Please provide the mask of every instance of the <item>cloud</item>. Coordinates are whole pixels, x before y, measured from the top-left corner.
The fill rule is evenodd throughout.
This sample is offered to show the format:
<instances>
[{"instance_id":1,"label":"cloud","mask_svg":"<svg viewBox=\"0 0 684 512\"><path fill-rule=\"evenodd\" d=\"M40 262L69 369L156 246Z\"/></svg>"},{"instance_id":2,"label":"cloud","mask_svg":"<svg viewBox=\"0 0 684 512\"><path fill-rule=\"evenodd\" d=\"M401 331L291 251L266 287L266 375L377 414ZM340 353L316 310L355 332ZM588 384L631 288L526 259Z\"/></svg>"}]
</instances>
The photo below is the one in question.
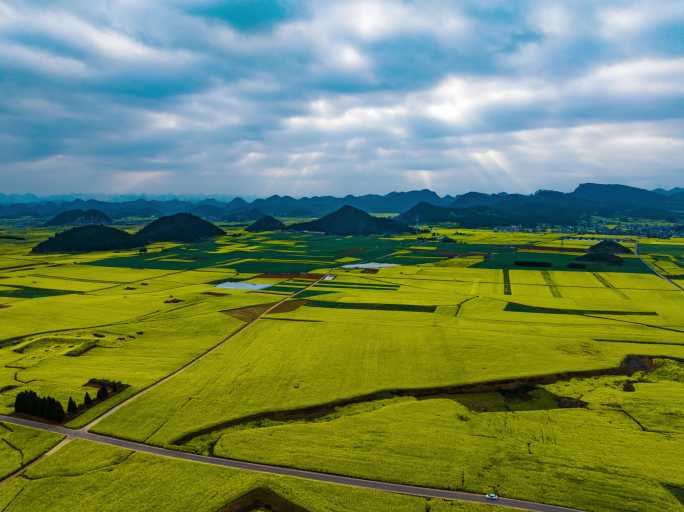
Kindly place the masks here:
<instances>
[{"instance_id":1,"label":"cloud","mask_svg":"<svg viewBox=\"0 0 684 512\"><path fill-rule=\"evenodd\" d=\"M15 44L8 43L0 46L0 59L6 69L24 69L40 73L65 77L81 77L87 74L88 69L85 63L79 60L72 58L58 55L45 51Z\"/></svg>"},{"instance_id":2,"label":"cloud","mask_svg":"<svg viewBox=\"0 0 684 512\"><path fill-rule=\"evenodd\" d=\"M175 63L180 59L189 59L189 53L185 51L177 51L156 47L145 43L133 36L109 26L84 19L65 10L45 8L35 9L5 5L0 20L0 28L5 35L19 35L23 37L35 37L41 39L48 39L55 44L60 44L65 49L103 59L128 63L143 63L151 65L161 65Z\"/></svg>"},{"instance_id":3,"label":"cloud","mask_svg":"<svg viewBox=\"0 0 684 512\"><path fill-rule=\"evenodd\" d=\"M136 0L119 0L105 4L80 0L56 0L47 5L36 0L0 0L0 187L6 191L67 192L182 192L261 195L272 194L336 194L374 192L430 186L442 193L459 193L470 189L531 191L538 187L568 189L582 181L619 181L648 187L681 185L684 130L684 46L681 41L684 0L663 0L657 8L632 0L549 2L354 0L343 2L272 0Z\"/></svg>"},{"instance_id":4,"label":"cloud","mask_svg":"<svg viewBox=\"0 0 684 512\"><path fill-rule=\"evenodd\" d=\"M608 64L596 68L587 76L581 78L574 83L585 94L615 94L648 96L655 95L684 96L684 57L677 58L644 58L636 60L630 60Z\"/></svg>"},{"instance_id":5,"label":"cloud","mask_svg":"<svg viewBox=\"0 0 684 512\"><path fill-rule=\"evenodd\" d=\"M646 3L640 3L606 7L599 10L598 15L600 22L599 34L605 38L615 40L621 38L631 37L647 31L656 29L664 25L675 23L681 24L684 19L684 6L681 2L669 0L661 0L656 6Z\"/></svg>"}]
</instances>

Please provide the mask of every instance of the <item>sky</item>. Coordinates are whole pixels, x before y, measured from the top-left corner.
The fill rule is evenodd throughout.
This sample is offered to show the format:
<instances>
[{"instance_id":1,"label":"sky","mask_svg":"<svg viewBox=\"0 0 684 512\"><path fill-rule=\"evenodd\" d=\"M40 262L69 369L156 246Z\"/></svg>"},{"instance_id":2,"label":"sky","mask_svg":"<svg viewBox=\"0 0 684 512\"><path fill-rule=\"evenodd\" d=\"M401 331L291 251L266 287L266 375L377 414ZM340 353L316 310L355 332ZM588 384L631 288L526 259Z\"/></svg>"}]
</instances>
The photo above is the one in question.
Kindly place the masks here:
<instances>
[{"instance_id":1,"label":"sky","mask_svg":"<svg viewBox=\"0 0 684 512\"><path fill-rule=\"evenodd\" d=\"M308 1L280 0L0 0L0 191L7 193L159 193L262 196L385 193L390 191L429 188L445 195L471 191L529 193L541 188L569 191L582 182L619 183L648 188L684 186L684 0L633 1L617 0L517 0L407 1L385 0Z\"/></svg>"}]
</instances>

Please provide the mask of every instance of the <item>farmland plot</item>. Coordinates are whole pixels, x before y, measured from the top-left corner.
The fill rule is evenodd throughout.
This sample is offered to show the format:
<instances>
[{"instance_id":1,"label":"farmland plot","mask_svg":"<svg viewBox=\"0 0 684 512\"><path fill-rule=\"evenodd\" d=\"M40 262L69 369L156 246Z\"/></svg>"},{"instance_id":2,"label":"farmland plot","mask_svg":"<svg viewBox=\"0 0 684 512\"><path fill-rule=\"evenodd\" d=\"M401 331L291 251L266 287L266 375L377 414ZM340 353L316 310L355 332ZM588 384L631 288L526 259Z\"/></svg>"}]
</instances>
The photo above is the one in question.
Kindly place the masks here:
<instances>
[{"instance_id":1,"label":"farmland plot","mask_svg":"<svg viewBox=\"0 0 684 512\"><path fill-rule=\"evenodd\" d=\"M420 237L332 237L295 233L249 235L236 230L214 242L194 245L159 244L144 254L136 251L34 258L25 254L28 243L15 245L0 267L0 410L11 413L15 394L27 388L65 400L83 395L91 378L118 380L130 386L125 391L70 421L79 428L121 401L135 397L94 427L96 432L197 452L394 481L500 494L594 510L674 510L684 481L681 465L684 428L680 358L684 360L684 293L631 256L620 269L599 264L586 269L567 269L576 256L553 234L521 234L447 229L438 231L456 242ZM48 498L56 511L69 507L69 496L92 490L84 510L136 508L157 500L167 509L216 510L261 482L313 510L427 510L425 500L347 493L335 488L178 463L76 441L29 470L29 478L0 486L0 507L18 511ZM215 287L220 281L266 284L271 287L253 291ZM135 394L210 350L209 354L140 397ZM119 490L141 473L152 483L127 495ZM343 268L344 264L376 261L400 265L381 269ZM430 510L467 510L471 508L432 502ZM669 247L667 257L679 257L679 248ZM30 235L34 241L49 234L42 231ZM581 241L573 249L590 247Z\"/></svg>"}]
</instances>

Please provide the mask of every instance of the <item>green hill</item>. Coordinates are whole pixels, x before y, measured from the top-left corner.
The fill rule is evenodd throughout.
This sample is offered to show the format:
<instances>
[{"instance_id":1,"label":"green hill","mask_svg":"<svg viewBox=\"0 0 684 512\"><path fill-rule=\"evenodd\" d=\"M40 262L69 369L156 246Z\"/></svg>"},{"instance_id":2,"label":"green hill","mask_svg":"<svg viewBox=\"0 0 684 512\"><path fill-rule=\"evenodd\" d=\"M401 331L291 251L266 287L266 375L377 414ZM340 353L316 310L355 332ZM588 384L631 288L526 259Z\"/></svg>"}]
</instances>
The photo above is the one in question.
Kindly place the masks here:
<instances>
[{"instance_id":1,"label":"green hill","mask_svg":"<svg viewBox=\"0 0 684 512\"><path fill-rule=\"evenodd\" d=\"M265 215L245 229L250 232L275 231L285 229L285 225L277 219L271 216Z\"/></svg>"},{"instance_id":2,"label":"green hill","mask_svg":"<svg viewBox=\"0 0 684 512\"><path fill-rule=\"evenodd\" d=\"M412 224L431 223L451 221L457 221L455 208L444 207L425 202L421 202L400 215L399 219L407 223Z\"/></svg>"},{"instance_id":3,"label":"green hill","mask_svg":"<svg viewBox=\"0 0 684 512\"><path fill-rule=\"evenodd\" d=\"M135 236L143 242L148 243L166 241L183 242L190 243L225 234L224 231L213 224L189 213L178 213L173 215L161 217L152 222L139 231Z\"/></svg>"},{"instance_id":4,"label":"green hill","mask_svg":"<svg viewBox=\"0 0 684 512\"><path fill-rule=\"evenodd\" d=\"M86 226L75 227L59 233L40 243L32 249L32 253L70 253L130 249L142 245L137 237L119 229L101 225L90 225Z\"/></svg>"},{"instance_id":5,"label":"green hill","mask_svg":"<svg viewBox=\"0 0 684 512\"><path fill-rule=\"evenodd\" d=\"M392 219L375 217L370 215L364 211L351 206L343 206L339 210L313 221L295 224L287 228L298 231L304 231L321 232L326 234L345 235L399 234L414 231L407 225Z\"/></svg>"},{"instance_id":6,"label":"green hill","mask_svg":"<svg viewBox=\"0 0 684 512\"><path fill-rule=\"evenodd\" d=\"M581 262L590 262L603 263L613 265L621 265L625 262L621 257L611 253L605 252L588 252L584 255L580 256L576 258L576 261Z\"/></svg>"},{"instance_id":7,"label":"green hill","mask_svg":"<svg viewBox=\"0 0 684 512\"><path fill-rule=\"evenodd\" d=\"M610 240L604 240L594 245L588 249L588 252L596 254L630 254L633 252L631 250L617 242Z\"/></svg>"}]
</instances>

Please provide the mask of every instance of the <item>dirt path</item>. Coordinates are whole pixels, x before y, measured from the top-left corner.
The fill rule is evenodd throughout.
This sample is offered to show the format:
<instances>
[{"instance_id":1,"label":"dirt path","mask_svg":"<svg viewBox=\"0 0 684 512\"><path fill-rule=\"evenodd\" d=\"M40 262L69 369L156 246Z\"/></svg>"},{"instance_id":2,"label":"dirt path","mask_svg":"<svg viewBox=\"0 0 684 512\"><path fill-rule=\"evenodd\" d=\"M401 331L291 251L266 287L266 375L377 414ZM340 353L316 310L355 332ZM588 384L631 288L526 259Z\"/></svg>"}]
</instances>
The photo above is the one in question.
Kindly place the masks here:
<instances>
[{"instance_id":1,"label":"dirt path","mask_svg":"<svg viewBox=\"0 0 684 512\"><path fill-rule=\"evenodd\" d=\"M248 328L262 318L287 301L308 290L324 279L327 274L324 274L322 277L292 294L286 296L280 301L275 303L251 321L244 324L234 331L229 334L216 344L159 380L143 389L110 409L81 428L80 431L87 432L96 425L125 406L145 395L174 377L194 366L210 354L218 349L235 336Z\"/></svg>"},{"instance_id":2,"label":"dirt path","mask_svg":"<svg viewBox=\"0 0 684 512\"><path fill-rule=\"evenodd\" d=\"M49 450L39 456L26 464L23 465L13 472L1 479L0 478L0 483L5 482L26 472L28 469L42 460L53 454L69 443L73 438L63 433L65 437ZM13 420L11 421L7 421L7 423L21 424ZM39 428L42 430L50 430L45 428Z\"/></svg>"}]
</instances>

